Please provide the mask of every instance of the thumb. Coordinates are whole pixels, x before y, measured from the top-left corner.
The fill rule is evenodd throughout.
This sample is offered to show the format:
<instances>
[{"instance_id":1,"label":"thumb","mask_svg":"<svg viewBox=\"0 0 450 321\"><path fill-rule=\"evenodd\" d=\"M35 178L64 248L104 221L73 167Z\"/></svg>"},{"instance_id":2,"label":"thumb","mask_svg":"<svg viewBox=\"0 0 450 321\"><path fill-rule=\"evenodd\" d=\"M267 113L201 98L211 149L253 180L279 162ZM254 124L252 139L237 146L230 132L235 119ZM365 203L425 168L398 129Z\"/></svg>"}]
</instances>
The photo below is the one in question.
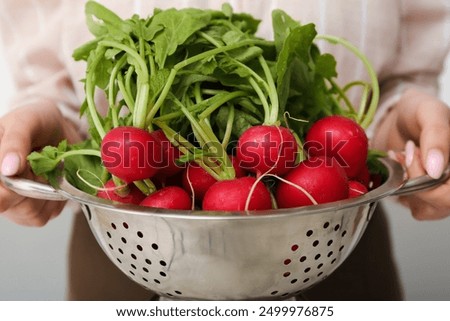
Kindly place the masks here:
<instances>
[{"instance_id":1,"label":"thumb","mask_svg":"<svg viewBox=\"0 0 450 321\"><path fill-rule=\"evenodd\" d=\"M27 135L20 126L9 126L5 128L1 139L0 152L0 171L2 175L9 176L17 175L23 172L27 165L26 159L31 150L31 135Z\"/></svg>"},{"instance_id":2,"label":"thumb","mask_svg":"<svg viewBox=\"0 0 450 321\"><path fill-rule=\"evenodd\" d=\"M43 102L40 104L33 104L18 108L10 112L0 119L0 173L7 176L22 174L27 167L27 156L33 149L50 144L52 144L61 139L63 126L59 110L51 104Z\"/></svg>"},{"instance_id":3,"label":"thumb","mask_svg":"<svg viewBox=\"0 0 450 321\"><path fill-rule=\"evenodd\" d=\"M450 145L450 109L440 103L438 106L432 106L436 109L432 112L428 111L419 116L418 123L421 128L420 139L420 150L422 159L422 163L428 175L433 178L439 178L446 168L449 161Z\"/></svg>"}]
</instances>

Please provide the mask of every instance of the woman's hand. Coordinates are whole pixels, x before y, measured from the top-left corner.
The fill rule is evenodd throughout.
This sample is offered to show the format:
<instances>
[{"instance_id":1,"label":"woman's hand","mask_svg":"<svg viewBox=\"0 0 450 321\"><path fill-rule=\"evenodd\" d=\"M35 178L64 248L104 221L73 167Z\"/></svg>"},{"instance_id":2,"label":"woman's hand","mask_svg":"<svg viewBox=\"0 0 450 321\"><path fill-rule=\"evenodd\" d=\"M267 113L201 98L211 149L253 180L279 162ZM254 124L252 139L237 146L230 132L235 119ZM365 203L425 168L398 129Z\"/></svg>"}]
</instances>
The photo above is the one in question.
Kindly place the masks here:
<instances>
[{"instance_id":1,"label":"woman's hand","mask_svg":"<svg viewBox=\"0 0 450 321\"><path fill-rule=\"evenodd\" d=\"M374 148L394 151L397 159L405 166L408 177L412 178L428 174L434 178L440 177L449 164L450 136L450 109L441 101L435 97L415 89L408 89L402 96L398 103L393 107L380 124L377 130L372 143ZM410 208L414 217L420 220L428 220L439 219L450 216L450 179L436 188L401 197L400 200Z\"/></svg>"},{"instance_id":2,"label":"woman's hand","mask_svg":"<svg viewBox=\"0 0 450 321\"><path fill-rule=\"evenodd\" d=\"M79 136L71 123L64 118L54 103L47 101L39 101L14 110L0 118L0 171L2 175L9 176L19 175L31 179L37 179L28 167L26 157L33 150L48 145L55 145L64 139L68 139L70 143L79 140ZM65 202L39 200L23 197L0 185L0 215L20 225L33 226L43 226L52 218L58 215L63 209Z\"/></svg>"}]
</instances>

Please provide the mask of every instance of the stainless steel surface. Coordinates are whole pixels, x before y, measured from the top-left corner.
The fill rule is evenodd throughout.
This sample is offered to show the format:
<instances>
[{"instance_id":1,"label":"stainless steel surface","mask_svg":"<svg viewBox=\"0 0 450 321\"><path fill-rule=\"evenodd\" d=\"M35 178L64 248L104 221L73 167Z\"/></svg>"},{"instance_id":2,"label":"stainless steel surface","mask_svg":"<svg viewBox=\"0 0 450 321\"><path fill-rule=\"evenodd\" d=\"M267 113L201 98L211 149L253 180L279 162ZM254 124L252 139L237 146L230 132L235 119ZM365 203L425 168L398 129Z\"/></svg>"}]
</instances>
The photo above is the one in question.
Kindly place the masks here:
<instances>
[{"instance_id":1,"label":"stainless steel surface","mask_svg":"<svg viewBox=\"0 0 450 321\"><path fill-rule=\"evenodd\" d=\"M67 198L59 193L56 189L51 186L50 185L19 177L9 177L0 175L0 180L4 186L20 195L31 198L50 200L60 201L67 200Z\"/></svg>"},{"instance_id":2,"label":"stainless steel surface","mask_svg":"<svg viewBox=\"0 0 450 321\"><path fill-rule=\"evenodd\" d=\"M292 209L242 213L219 213L195 211L172 211L113 204L84 193L74 188L63 179L54 190L64 198L74 200L80 203L92 231L101 247L116 266L132 280L166 297L182 299L230 300L285 299L298 294L327 277L347 258L361 237L379 200L401 192L405 183L403 170L399 164L389 160L384 160L390 176L383 185L361 197L327 204ZM428 184L440 184L437 179L423 178ZM9 186L13 186L15 179L1 178ZM46 189L39 198L45 198L53 193ZM31 184L34 190L40 186Z\"/></svg>"}]
</instances>

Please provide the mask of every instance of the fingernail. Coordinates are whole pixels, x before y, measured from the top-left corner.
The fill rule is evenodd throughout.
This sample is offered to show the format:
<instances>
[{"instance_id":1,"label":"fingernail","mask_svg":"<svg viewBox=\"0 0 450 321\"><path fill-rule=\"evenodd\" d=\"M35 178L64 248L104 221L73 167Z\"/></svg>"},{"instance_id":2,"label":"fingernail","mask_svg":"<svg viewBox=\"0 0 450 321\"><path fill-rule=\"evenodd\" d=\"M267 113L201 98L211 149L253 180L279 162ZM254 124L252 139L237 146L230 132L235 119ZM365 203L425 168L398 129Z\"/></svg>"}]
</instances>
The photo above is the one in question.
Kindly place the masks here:
<instances>
[{"instance_id":1,"label":"fingernail","mask_svg":"<svg viewBox=\"0 0 450 321\"><path fill-rule=\"evenodd\" d=\"M405 164L408 168L409 167L412 165L414 157L415 150L415 146L414 142L409 140L406 144L405 147Z\"/></svg>"},{"instance_id":2,"label":"fingernail","mask_svg":"<svg viewBox=\"0 0 450 321\"><path fill-rule=\"evenodd\" d=\"M18 172L20 164L20 160L19 156L15 153L7 153L3 159L1 166L1 173L6 176L10 176L14 175Z\"/></svg>"},{"instance_id":3,"label":"fingernail","mask_svg":"<svg viewBox=\"0 0 450 321\"><path fill-rule=\"evenodd\" d=\"M444 158L443 154L440 150L436 149L430 149L427 155L425 167L427 172L429 176L435 179L439 178L442 174L444 169Z\"/></svg>"}]
</instances>

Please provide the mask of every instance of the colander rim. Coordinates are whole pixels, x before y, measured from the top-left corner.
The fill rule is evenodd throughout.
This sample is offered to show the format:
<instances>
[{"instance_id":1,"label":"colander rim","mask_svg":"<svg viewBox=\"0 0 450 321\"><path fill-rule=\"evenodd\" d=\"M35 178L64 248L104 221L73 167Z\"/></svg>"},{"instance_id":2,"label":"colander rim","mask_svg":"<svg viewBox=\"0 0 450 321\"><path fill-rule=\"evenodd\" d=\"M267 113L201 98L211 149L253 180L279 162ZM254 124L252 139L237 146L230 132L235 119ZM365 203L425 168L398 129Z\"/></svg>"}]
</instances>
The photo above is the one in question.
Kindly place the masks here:
<instances>
[{"instance_id":1,"label":"colander rim","mask_svg":"<svg viewBox=\"0 0 450 321\"><path fill-rule=\"evenodd\" d=\"M406 182L403 168L399 163L387 158L380 159L388 171L388 176L385 182L378 187L359 197L323 204L306 206L294 208L251 211L215 211L193 210L172 210L146 207L135 205L123 204L99 198L84 192L74 187L62 176L54 188L62 195L68 199L84 205L97 207L128 214L142 216L154 215L162 217L167 217L185 219L230 220L241 220L279 217L305 215L313 215L331 211L340 211L352 207L360 206L376 202L393 194L403 186Z\"/></svg>"}]
</instances>

